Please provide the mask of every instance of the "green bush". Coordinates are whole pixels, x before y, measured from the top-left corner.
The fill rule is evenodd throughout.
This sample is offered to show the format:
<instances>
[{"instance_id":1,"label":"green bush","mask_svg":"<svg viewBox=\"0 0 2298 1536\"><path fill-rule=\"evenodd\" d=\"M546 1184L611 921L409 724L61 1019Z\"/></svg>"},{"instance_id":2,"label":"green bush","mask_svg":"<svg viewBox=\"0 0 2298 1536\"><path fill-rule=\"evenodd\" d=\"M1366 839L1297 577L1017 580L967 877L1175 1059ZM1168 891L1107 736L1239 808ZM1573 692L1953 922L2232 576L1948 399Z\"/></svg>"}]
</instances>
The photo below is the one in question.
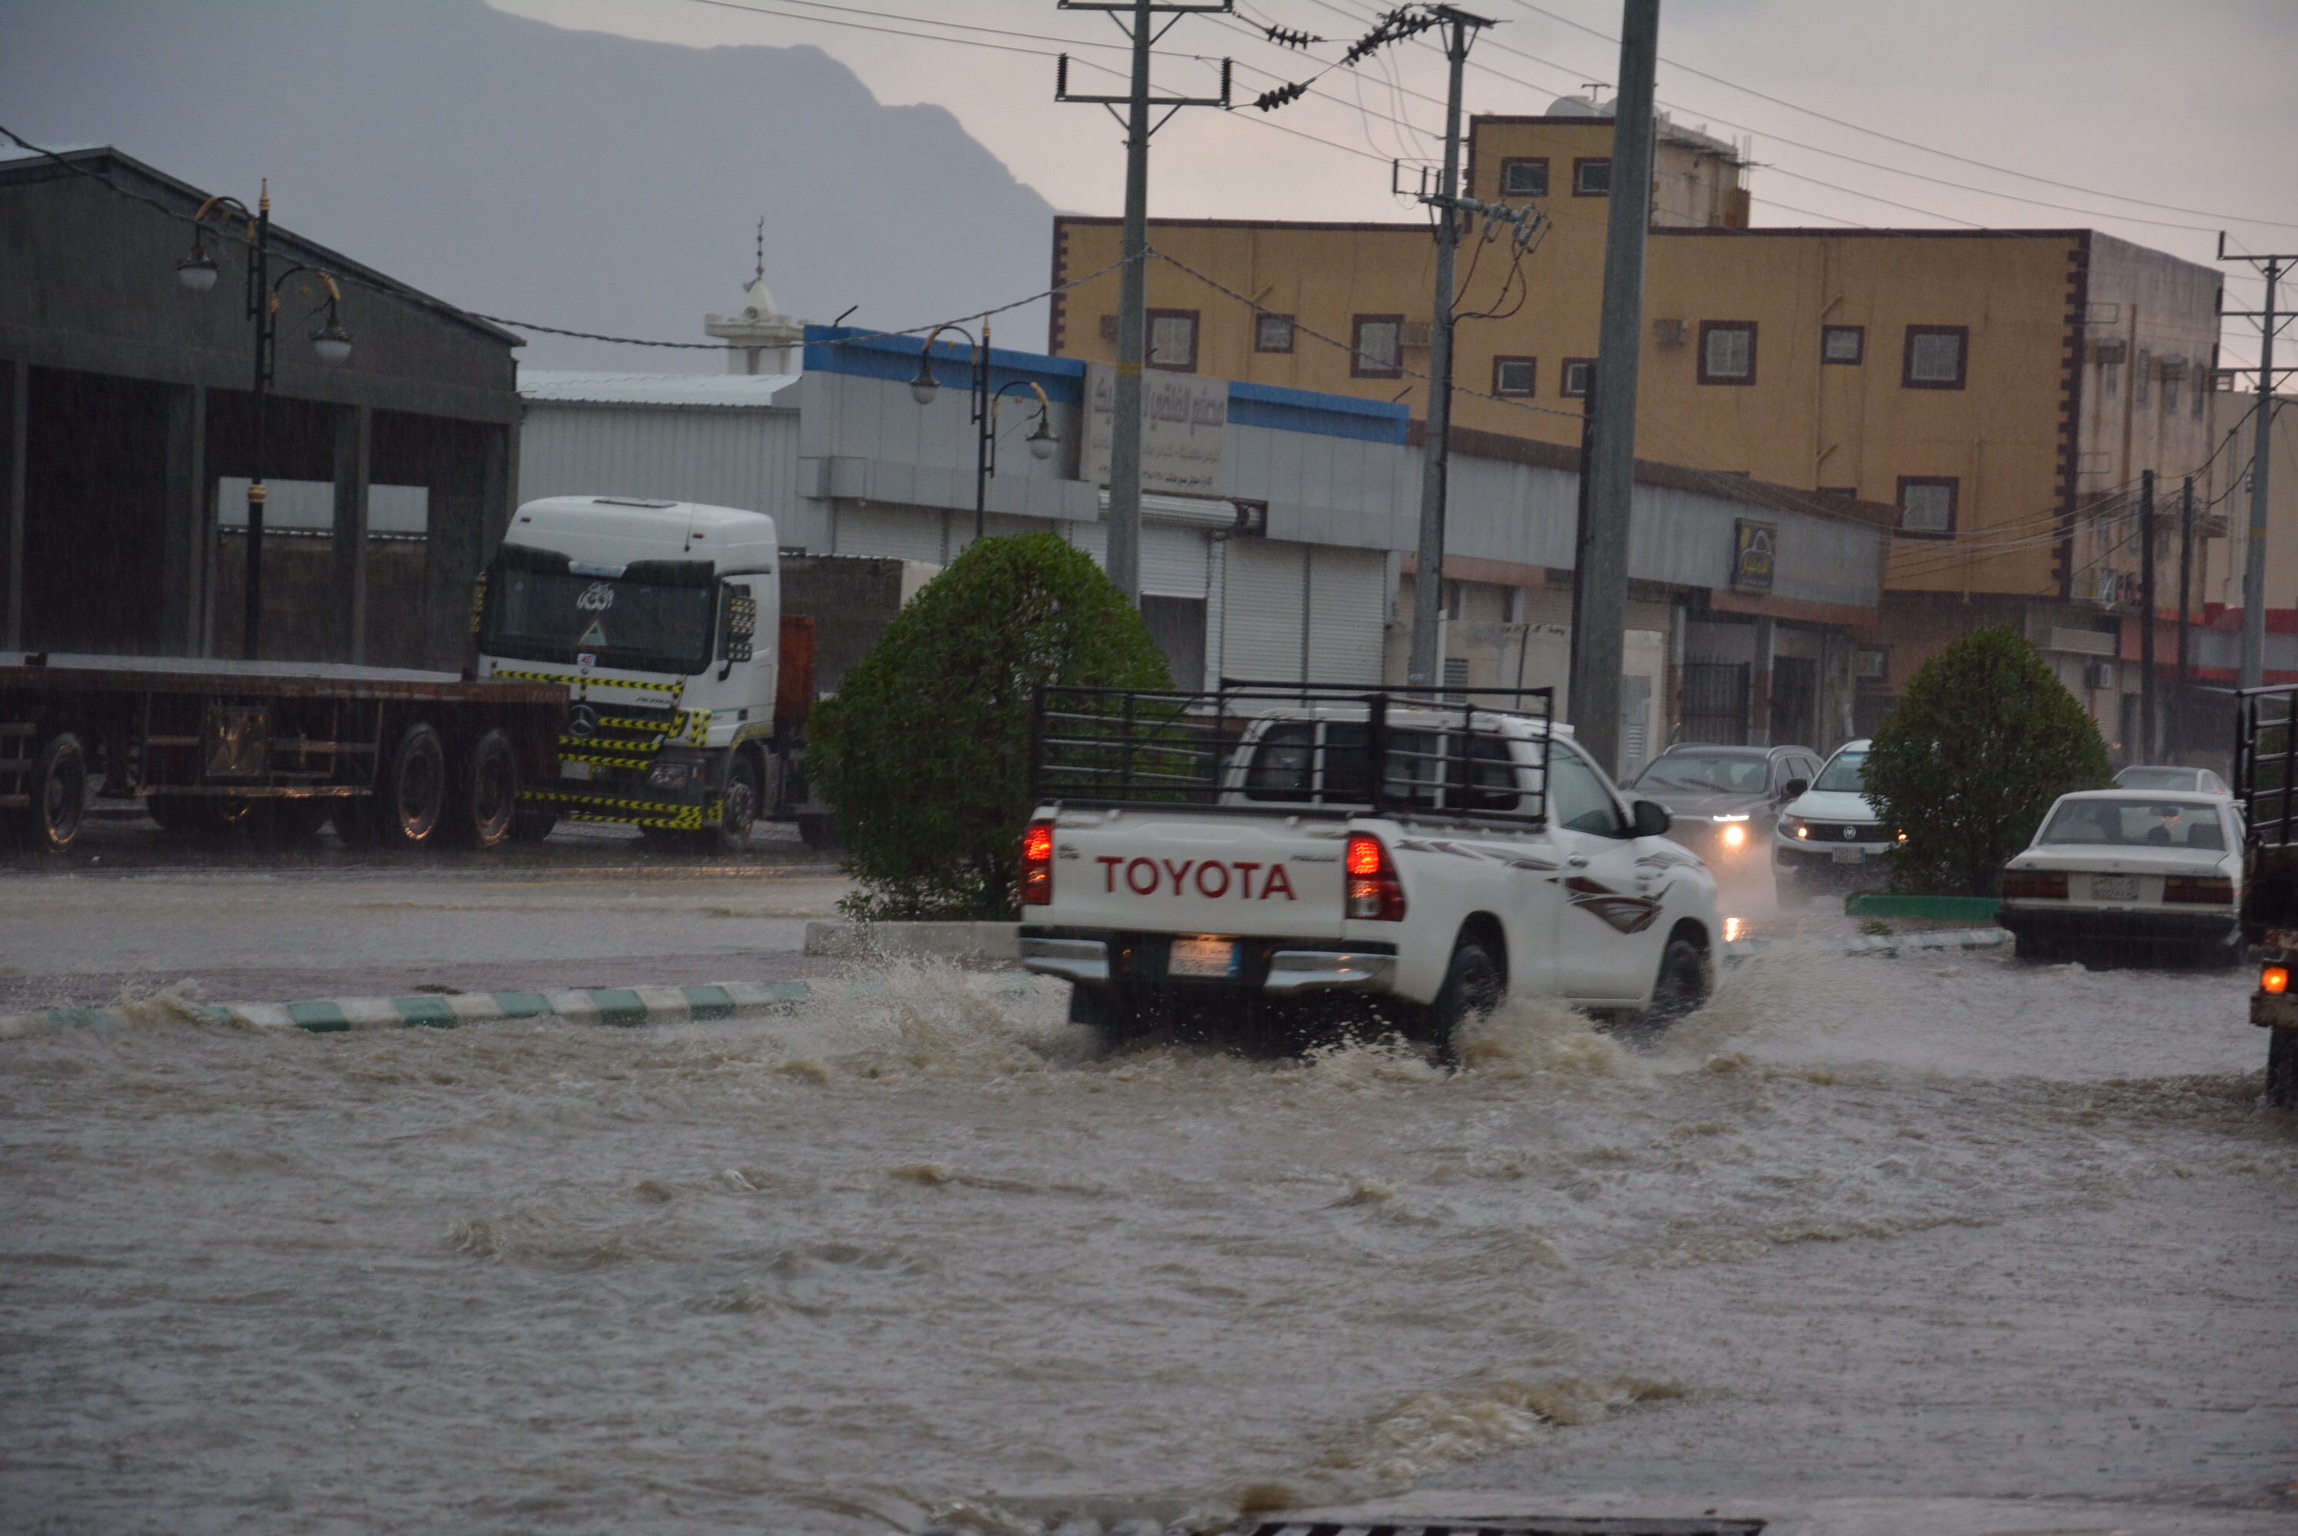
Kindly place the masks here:
<instances>
[{"instance_id":1,"label":"green bush","mask_svg":"<svg viewBox=\"0 0 2298 1536\"><path fill-rule=\"evenodd\" d=\"M1027 780L1033 700L1040 684L1155 689L1172 687L1169 669L1137 612L1085 553L1049 533L978 541L905 607L872 650L815 713L809 741L809 777L832 807L850 851L847 867L862 887L842 905L860 919L1014 917L1018 842L1032 808Z\"/></svg>"},{"instance_id":2,"label":"green bush","mask_svg":"<svg viewBox=\"0 0 2298 1536\"><path fill-rule=\"evenodd\" d=\"M1887 823L1904 829L1908 840L1899 851L1893 882L1899 889L1926 893L1984 895L1994 892L2003 862L2027 845L2053 800L2063 793L2106 786L2112 777L2106 747L2088 714L2027 641L2006 626L1964 634L1921 668L1875 737L1865 768L1865 788Z\"/></svg>"}]
</instances>

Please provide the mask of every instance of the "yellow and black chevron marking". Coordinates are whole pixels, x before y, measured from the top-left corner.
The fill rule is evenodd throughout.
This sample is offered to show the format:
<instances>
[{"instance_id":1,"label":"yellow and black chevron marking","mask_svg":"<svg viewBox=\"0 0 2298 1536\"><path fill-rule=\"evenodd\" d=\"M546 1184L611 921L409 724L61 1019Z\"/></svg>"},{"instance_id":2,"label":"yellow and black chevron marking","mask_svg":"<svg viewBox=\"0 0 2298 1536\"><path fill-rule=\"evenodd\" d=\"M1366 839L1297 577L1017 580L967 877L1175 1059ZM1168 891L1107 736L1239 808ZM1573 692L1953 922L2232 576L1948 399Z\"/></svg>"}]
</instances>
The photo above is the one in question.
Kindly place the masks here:
<instances>
[{"instance_id":1,"label":"yellow and black chevron marking","mask_svg":"<svg viewBox=\"0 0 2298 1536\"><path fill-rule=\"evenodd\" d=\"M668 683L568 674L499 670L491 675L498 679L567 685L581 685L590 689L613 688L681 696L685 685L683 680Z\"/></svg>"},{"instance_id":2,"label":"yellow and black chevron marking","mask_svg":"<svg viewBox=\"0 0 2298 1536\"><path fill-rule=\"evenodd\" d=\"M635 798L574 793L558 790L547 790L523 794L520 798L576 818L679 830L697 830L720 819L720 802L715 799L703 806L683 806Z\"/></svg>"},{"instance_id":3,"label":"yellow and black chevron marking","mask_svg":"<svg viewBox=\"0 0 2298 1536\"><path fill-rule=\"evenodd\" d=\"M583 762L598 766L642 771L652 766L652 757L619 757L595 752L570 749L562 738L562 749L559 755L561 762ZM650 753L655 749L653 743L635 744L641 749Z\"/></svg>"}]
</instances>

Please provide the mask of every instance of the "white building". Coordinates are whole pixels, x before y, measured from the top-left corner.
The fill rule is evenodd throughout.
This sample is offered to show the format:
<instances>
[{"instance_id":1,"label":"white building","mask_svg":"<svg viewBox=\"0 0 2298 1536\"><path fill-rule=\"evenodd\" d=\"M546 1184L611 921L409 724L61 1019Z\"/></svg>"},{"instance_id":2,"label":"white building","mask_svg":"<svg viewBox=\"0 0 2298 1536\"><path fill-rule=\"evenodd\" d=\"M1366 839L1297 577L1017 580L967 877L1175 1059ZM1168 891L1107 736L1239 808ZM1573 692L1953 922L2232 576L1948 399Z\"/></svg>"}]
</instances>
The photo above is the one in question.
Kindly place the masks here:
<instances>
[{"instance_id":1,"label":"white building","mask_svg":"<svg viewBox=\"0 0 2298 1536\"><path fill-rule=\"evenodd\" d=\"M1400 681L1418 520L1420 452L1403 406L1183 375L1153 376L1141 566L1145 616L1181 680ZM910 388L921 367L919 339L807 327L801 372L750 376L524 373L520 496L609 494L701 500L771 512L791 548L947 563L974 537L978 437L970 409L971 349L944 343L933 348L938 392L922 406ZM1685 678L1699 683L1689 722L1704 739L1793 740L1824 749L1850 735L1855 638L1876 610L1892 509L1804 498L1751 481L1643 465L1636 489L1624 769L1685 727ZM1578 484L1569 453L1544 445L1465 432L1456 440L1447 531L1446 680L1457 686L1553 686L1563 712ZM990 358L996 472L981 486L982 527L991 536L1047 530L1102 556L1106 415L1086 410L1088 395L1108 396L1104 375L1076 361L998 350ZM1798 720L1747 718L1747 674L1807 660L1811 686ZM1042 389L1055 448L1042 462L1027 449Z\"/></svg>"}]
</instances>

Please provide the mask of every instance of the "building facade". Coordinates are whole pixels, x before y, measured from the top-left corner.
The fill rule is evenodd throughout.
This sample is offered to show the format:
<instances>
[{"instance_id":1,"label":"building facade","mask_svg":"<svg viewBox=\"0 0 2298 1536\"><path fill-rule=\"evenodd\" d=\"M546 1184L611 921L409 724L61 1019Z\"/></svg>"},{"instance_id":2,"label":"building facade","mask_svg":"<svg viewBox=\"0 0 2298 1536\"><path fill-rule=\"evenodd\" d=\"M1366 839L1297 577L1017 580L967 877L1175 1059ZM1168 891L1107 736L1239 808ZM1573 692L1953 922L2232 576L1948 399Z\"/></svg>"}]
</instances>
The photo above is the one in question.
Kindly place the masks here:
<instances>
[{"instance_id":1,"label":"building facade","mask_svg":"<svg viewBox=\"0 0 2298 1536\"><path fill-rule=\"evenodd\" d=\"M1144 615L1184 686L1240 679L1399 684L1410 617L1422 457L1416 428L1402 404L1198 376L1174 382L1149 445L1141 561ZM705 500L772 513L789 548L947 564L974 536L977 437L965 388L971 353L942 343L932 359L943 388L924 406L911 393L922 362L918 340L815 327L806 332L804 371L792 376L528 375L523 379L522 494L606 494ZM1849 500L1818 503L1748 478L1697 474L1649 463L1638 466L1624 769L1676 735L1831 746L1852 732L1858 638L1872 629L1888 542L1889 508ZM1564 698L1577 496L1576 456L1548 443L1469 431L1455 444L1446 591L1447 681L1454 687L1552 687ZM982 527L991 535L1051 530L1100 559L1105 548L1106 372L1076 360L999 350L990 355L997 465L982 494ZM1043 390L1056 451L1041 461L1023 449L1039 412L1030 386Z\"/></svg>"},{"instance_id":2,"label":"building facade","mask_svg":"<svg viewBox=\"0 0 2298 1536\"><path fill-rule=\"evenodd\" d=\"M1955 635L1987 622L2020 626L2119 740L2136 690L2112 665L2122 626L2116 595L2135 567L2131 513L2141 469L2172 480L2207 461L2212 445L2219 272L2088 230L1749 229L1741 156L1719 142L1663 125L1656 161L1639 376L1638 450L1670 465L1773 484L1813 505L1849 498L1896 511L1879 626L1857 660L1862 728L1874 724L1917 666ZM1369 225L1155 219L1149 234L1150 367L1395 400L1424 416L1435 247L1424 221ZM1598 335L1613 123L1569 99L1547 117L1481 117L1472 123L1466 190L1484 202L1536 204L1546 218L1528 251L1480 226L1462 249L1454 420L1471 429L1568 447L1578 442ZM1050 351L1095 362L1114 358L1115 275L1056 294ZM1057 286L1115 262L1122 230L1116 220L1063 216L1054 225L1053 273Z\"/></svg>"}]
</instances>

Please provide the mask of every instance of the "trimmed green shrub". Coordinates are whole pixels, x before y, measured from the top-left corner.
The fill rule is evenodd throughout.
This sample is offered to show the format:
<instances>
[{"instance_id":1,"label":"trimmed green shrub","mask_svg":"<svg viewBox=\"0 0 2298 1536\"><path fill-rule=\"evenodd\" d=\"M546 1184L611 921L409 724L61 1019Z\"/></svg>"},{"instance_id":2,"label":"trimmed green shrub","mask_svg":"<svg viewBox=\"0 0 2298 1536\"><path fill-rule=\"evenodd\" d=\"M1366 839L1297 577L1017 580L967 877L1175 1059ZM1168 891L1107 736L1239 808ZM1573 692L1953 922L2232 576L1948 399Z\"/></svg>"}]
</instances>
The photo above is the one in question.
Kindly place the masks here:
<instances>
[{"instance_id":1,"label":"trimmed green shrub","mask_svg":"<svg viewBox=\"0 0 2298 1536\"><path fill-rule=\"evenodd\" d=\"M1014 917L1019 841L1032 809L1028 781L1033 700L1040 684L1163 690L1172 686L1169 668L1138 613L1085 553L1048 533L978 541L913 599L813 717L808 750L809 778L831 805L850 852L846 867L862 887L842 904L851 916L867 919Z\"/></svg>"},{"instance_id":2,"label":"trimmed green shrub","mask_svg":"<svg viewBox=\"0 0 2298 1536\"><path fill-rule=\"evenodd\" d=\"M2009 627L1995 627L1964 634L1921 668L1875 737L1865 767L1865 788L1886 821L1908 835L1896 858L1895 887L1924 894L1993 894L2004 862L2028 844L2053 800L2062 793L2108 786L2112 769L2099 731L2079 701L2062 685L2032 645Z\"/></svg>"}]
</instances>

